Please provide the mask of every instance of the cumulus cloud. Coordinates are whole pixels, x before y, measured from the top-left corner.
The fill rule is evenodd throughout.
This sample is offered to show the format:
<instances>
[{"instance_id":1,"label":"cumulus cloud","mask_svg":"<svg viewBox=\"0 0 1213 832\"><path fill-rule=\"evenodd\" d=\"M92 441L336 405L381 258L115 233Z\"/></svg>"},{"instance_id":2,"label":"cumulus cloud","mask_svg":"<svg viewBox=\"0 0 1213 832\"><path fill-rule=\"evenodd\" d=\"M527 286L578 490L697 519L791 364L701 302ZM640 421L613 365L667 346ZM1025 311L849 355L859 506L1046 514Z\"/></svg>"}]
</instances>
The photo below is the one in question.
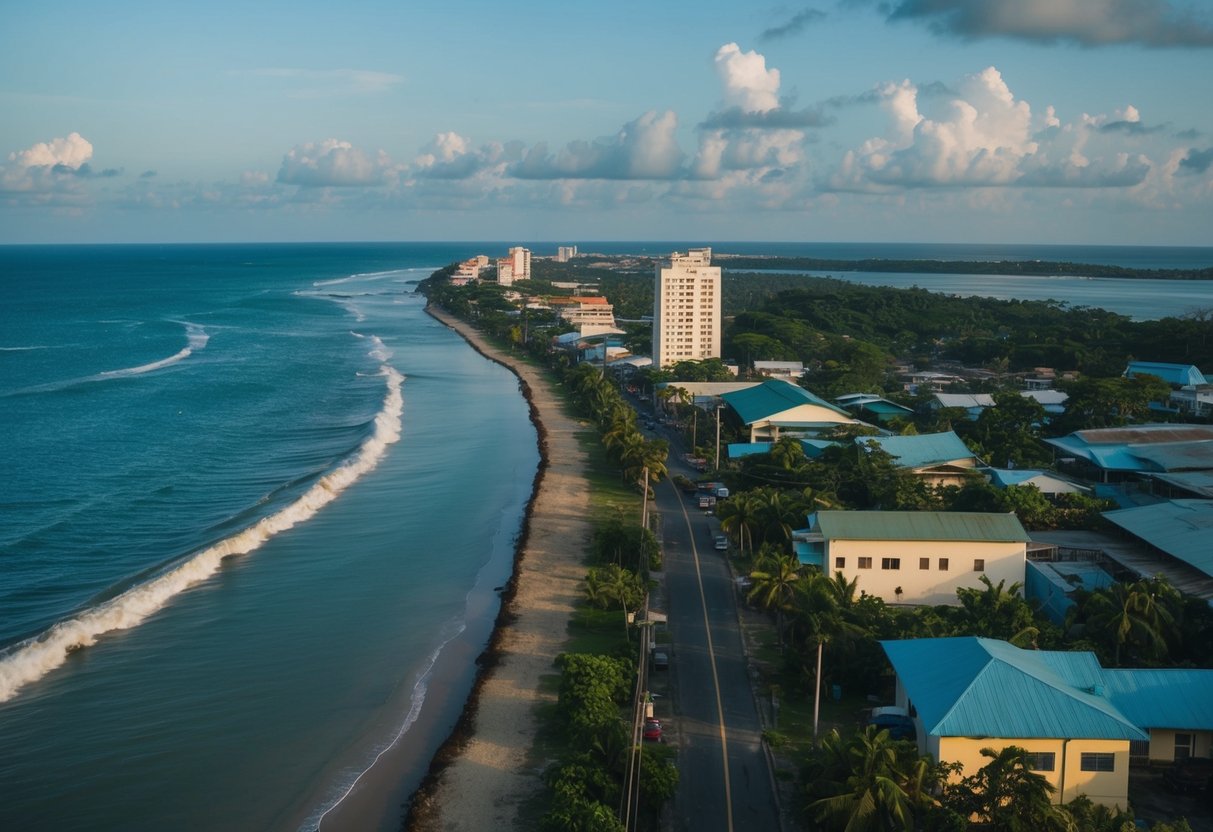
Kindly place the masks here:
<instances>
[{"instance_id":1,"label":"cumulus cloud","mask_svg":"<svg viewBox=\"0 0 1213 832\"><path fill-rule=\"evenodd\" d=\"M997 69L992 67L964 79L940 116L932 118L920 111L917 87L908 81L884 86L880 91L890 122L887 136L873 138L846 153L829 186L839 190L875 190L899 188L1019 186L1088 188L1133 187L1143 182L1153 166L1146 156L1094 143L1105 125L1140 122L1140 115L1133 106L1109 115L1083 116L1072 123L1063 125L1052 107L1046 108L1042 117L1034 117L1027 101L1017 100Z\"/></svg>"},{"instance_id":2,"label":"cumulus cloud","mask_svg":"<svg viewBox=\"0 0 1213 832\"><path fill-rule=\"evenodd\" d=\"M675 178L681 175L684 155L676 140L677 116L673 111L662 112L650 111L625 125L613 136L590 141L574 141L553 154L543 142L533 145L516 164L510 165L509 174L521 179L565 179L659 180Z\"/></svg>"},{"instance_id":3,"label":"cumulus cloud","mask_svg":"<svg viewBox=\"0 0 1213 832\"><path fill-rule=\"evenodd\" d=\"M55 138L48 142L40 142L25 150L9 154L9 160L24 168L61 166L67 169L77 169L93 157L93 145L77 132L72 132L65 138Z\"/></svg>"},{"instance_id":4,"label":"cumulus cloud","mask_svg":"<svg viewBox=\"0 0 1213 832\"><path fill-rule=\"evenodd\" d=\"M305 187L360 187L378 185L384 182L390 161L382 151L372 157L348 142L335 139L328 139L322 142L298 145L290 150L284 157L277 175L277 182Z\"/></svg>"},{"instance_id":5,"label":"cumulus cloud","mask_svg":"<svg viewBox=\"0 0 1213 832\"><path fill-rule=\"evenodd\" d=\"M826 13L817 9L806 8L797 12L784 21L763 31L759 36L760 40L769 41L800 33L810 25L827 17Z\"/></svg>"},{"instance_id":6,"label":"cumulus cloud","mask_svg":"<svg viewBox=\"0 0 1213 832\"><path fill-rule=\"evenodd\" d=\"M889 20L924 20L935 33L971 39L1002 37L1046 43L1065 41L1091 47L1119 44L1137 44L1152 47L1213 47L1213 23L1208 12L1180 6L1168 0L1020 0L1014 3L983 0L902 0L893 7Z\"/></svg>"},{"instance_id":7,"label":"cumulus cloud","mask_svg":"<svg viewBox=\"0 0 1213 832\"><path fill-rule=\"evenodd\" d=\"M765 112L779 107L778 91L780 84L780 74L778 69L767 69L765 57L755 51L743 52L736 43L728 43L718 49L714 60L717 73L722 83L726 108L736 107L746 112Z\"/></svg>"}]
</instances>

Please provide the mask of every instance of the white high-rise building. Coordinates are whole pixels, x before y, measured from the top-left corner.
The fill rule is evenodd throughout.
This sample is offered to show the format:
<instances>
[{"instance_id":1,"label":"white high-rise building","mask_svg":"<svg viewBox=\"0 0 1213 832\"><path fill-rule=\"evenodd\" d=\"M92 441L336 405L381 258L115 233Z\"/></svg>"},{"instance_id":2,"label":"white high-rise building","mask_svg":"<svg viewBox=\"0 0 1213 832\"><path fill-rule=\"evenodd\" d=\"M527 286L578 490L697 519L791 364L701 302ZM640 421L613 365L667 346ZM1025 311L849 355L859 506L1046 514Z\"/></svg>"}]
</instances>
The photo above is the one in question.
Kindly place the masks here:
<instances>
[{"instance_id":1,"label":"white high-rise building","mask_svg":"<svg viewBox=\"0 0 1213 832\"><path fill-rule=\"evenodd\" d=\"M652 351L653 364L658 367L670 366L680 361L719 358L721 354L721 269L711 266L711 248L690 249L687 254L673 253L668 263L657 263L655 274Z\"/></svg>"},{"instance_id":2,"label":"white high-rise building","mask_svg":"<svg viewBox=\"0 0 1213 832\"><path fill-rule=\"evenodd\" d=\"M531 277L531 251L525 248L519 247L511 247L508 252L508 256L511 261L513 269L513 280L529 280Z\"/></svg>"}]
</instances>

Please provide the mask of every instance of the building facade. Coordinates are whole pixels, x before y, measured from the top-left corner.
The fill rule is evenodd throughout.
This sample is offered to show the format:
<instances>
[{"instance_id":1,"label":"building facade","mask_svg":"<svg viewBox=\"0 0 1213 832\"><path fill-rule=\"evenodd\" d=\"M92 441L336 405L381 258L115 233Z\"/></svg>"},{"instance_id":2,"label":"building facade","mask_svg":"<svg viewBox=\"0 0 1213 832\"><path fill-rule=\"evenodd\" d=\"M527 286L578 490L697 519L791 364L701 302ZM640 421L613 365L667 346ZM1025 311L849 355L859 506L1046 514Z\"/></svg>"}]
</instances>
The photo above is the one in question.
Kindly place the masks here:
<instances>
[{"instance_id":1,"label":"building facade","mask_svg":"<svg viewBox=\"0 0 1213 832\"><path fill-rule=\"evenodd\" d=\"M659 263L655 268L653 327L653 364L658 367L668 367L680 361L719 358L721 354L721 269L711 266L711 248L690 249L686 254L673 252L668 263Z\"/></svg>"}]
</instances>

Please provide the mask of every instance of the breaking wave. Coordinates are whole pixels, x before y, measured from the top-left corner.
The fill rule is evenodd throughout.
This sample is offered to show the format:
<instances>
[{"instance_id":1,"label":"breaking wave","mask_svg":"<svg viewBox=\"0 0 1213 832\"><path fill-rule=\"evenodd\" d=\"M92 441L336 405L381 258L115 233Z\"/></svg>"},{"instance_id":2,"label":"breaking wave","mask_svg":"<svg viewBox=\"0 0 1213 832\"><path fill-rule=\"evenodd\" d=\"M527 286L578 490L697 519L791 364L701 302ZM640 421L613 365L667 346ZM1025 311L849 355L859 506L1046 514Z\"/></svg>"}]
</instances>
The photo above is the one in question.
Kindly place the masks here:
<instances>
[{"instance_id":1,"label":"breaking wave","mask_svg":"<svg viewBox=\"0 0 1213 832\"><path fill-rule=\"evenodd\" d=\"M350 458L322 477L293 503L247 528L195 554L161 574L71 618L58 622L41 634L0 651L0 704L14 697L22 687L41 678L64 663L71 652L94 644L99 636L112 631L133 628L170 602L174 596L213 575L224 558L247 554L281 532L309 519L380 462L389 445L399 441L403 408L402 387L404 376L386 364L380 368L388 386L381 410L375 417L373 432ZM199 327L199 338L206 338Z\"/></svg>"}]
</instances>

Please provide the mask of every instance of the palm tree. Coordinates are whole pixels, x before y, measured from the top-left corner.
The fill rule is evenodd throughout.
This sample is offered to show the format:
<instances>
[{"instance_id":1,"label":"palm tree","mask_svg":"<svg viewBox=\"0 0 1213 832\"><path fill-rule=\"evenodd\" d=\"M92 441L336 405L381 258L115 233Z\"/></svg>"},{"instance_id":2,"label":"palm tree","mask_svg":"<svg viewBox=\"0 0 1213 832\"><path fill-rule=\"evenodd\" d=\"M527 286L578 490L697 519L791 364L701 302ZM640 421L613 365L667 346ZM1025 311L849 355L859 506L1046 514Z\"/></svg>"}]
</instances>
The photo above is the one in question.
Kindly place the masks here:
<instances>
[{"instance_id":1,"label":"palm tree","mask_svg":"<svg viewBox=\"0 0 1213 832\"><path fill-rule=\"evenodd\" d=\"M798 438L784 436L778 439L772 446L769 452L771 460L786 470L794 470L806 461L804 450Z\"/></svg>"},{"instance_id":2,"label":"palm tree","mask_svg":"<svg viewBox=\"0 0 1213 832\"><path fill-rule=\"evenodd\" d=\"M1051 799L1055 789L1044 776L1030 770L1025 749L1014 746L1008 746L998 750L983 748L980 753L991 761L950 790L957 809L963 813L977 816L996 832L1078 832L1072 816L1062 807L1054 804Z\"/></svg>"},{"instance_id":3,"label":"palm tree","mask_svg":"<svg viewBox=\"0 0 1213 832\"><path fill-rule=\"evenodd\" d=\"M760 504L750 492L732 496L718 505L717 512L723 530L737 539L739 547L744 552L753 552L753 529L757 522Z\"/></svg>"},{"instance_id":4,"label":"palm tree","mask_svg":"<svg viewBox=\"0 0 1213 832\"><path fill-rule=\"evenodd\" d=\"M910 832L916 828L916 809L924 800L929 801L930 763L923 765L908 743L899 743L891 739L888 731L869 726L844 743L835 729L825 737L816 753L820 761L810 767L821 771L809 793L828 794L809 803L809 813L827 829L849 832L884 832L889 829ZM912 794L906 787L912 785L915 790Z\"/></svg>"},{"instance_id":5,"label":"palm tree","mask_svg":"<svg viewBox=\"0 0 1213 832\"><path fill-rule=\"evenodd\" d=\"M750 574L752 585L746 598L756 601L762 609L776 612L778 640L782 648L784 634L783 630L784 612L790 608L796 592L797 585L801 577L801 565L797 559L790 555L782 554L777 556L760 560Z\"/></svg>"},{"instance_id":6,"label":"palm tree","mask_svg":"<svg viewBox=\"0 0 1213 832\"><path fill-rule=\"evenodd\" d=\"M1175 591L1161 580L1143 581L1128 584L1118 582L1105 589L1095 591L1089 596L1083 613L1088 631L1093 638L1110 637L1114 655L1114 664L1120 667L1122 650L1136 648L1145 658L1160 659L1168 653L1168 636L1174 632L1175 621L1170 597Z\"/></svg>"},{"instance_id":7,"label":"palm tree","mask_svg":"<svg viewBox=\"0 0 1213 832\"><path fill-rule=\"evenodd\" d=\"M1039 628L1035 626L1032 609L1021 596L1022 583L1016 582L1007 587L1005 578L996 585L983 573L979 578L985 589L957 588L957 595L966 620L964 626L967 634L1007 640L1019 647L1030 646L1039 634Z\"/></svg>"}]
</instances>

